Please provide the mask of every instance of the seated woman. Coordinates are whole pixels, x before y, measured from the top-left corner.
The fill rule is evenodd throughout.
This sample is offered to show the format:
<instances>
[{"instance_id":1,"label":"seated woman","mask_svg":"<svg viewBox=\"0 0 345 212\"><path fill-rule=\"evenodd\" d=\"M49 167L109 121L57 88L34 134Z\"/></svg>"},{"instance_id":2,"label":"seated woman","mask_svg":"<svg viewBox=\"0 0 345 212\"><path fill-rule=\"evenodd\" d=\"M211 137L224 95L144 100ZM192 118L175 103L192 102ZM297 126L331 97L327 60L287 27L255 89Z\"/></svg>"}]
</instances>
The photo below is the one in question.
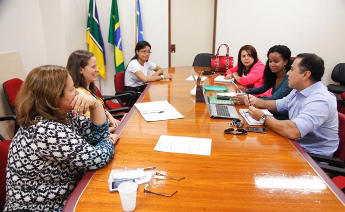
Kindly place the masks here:
<instances>
[{"instance_id":1,"label":"seated woman","mask_svg":"<svg viewBox=\"0 0 345 212\"><path fill-rule=\"evenodd\" d=\"M172 75L163 73L163 69L152 62L149 59L151 52L151 45L145 41L141 41L137 43L135 50L135 56L131 60L126 69L125 76L125 90L130 91L143 92L146 86L146 82L158 81L164 79L172 79ZM156 72L151 76L149 76L148 71L153 70Z\"/></svg>"},{"instance_id":2,"label":"seated woman","mask_svg":"<svg viewBox=\"0 0 345 212\"><path fill-rule=\"evenodd\" d=\"M268 59L266 63L266 67L264 73L264 85L258 88L241 88L241 90L249 94L257 94L259 95L269 90L272 90L272 96L269 97L265 96L259 96L260 98L268 100L273 100L280 99L286 96L290 93L292 89L288 85L288 79L287 72L290 70L292 62L290 58L291 58L291 53L290 49L286 46L282 45L275 45L269 49L267 55ZM240 94L233 98L236 103L240 104L244 104L244 100L246 97ZM288 119L288 114L275 114L276 119Z\"/></svg>"},{"instance_id":3,"label":"seated woman","mask_svg":"<svg viewBox=\"0 0 345 212\"><path fill-rule=\"evenodd\" d=\"M78 92L82 92L86 94L94 96L104 107L104 103L102 99L98 97L95 93L96 92L95 83L94 83L97 79L98 73L99 71L97 66L97 62L96 58L93 53L85 50L77 50L72 52L68 59L67 65L66 67L72 77L74 84L78 91ZM110 132L113 133L119 125L121 121L114 119L112 115L107 111L106 112L108 119L110 128ZM84 116L90 117L90 112L86 112Z\"/></svg>"},{"instance_id":4,"label":"seated woman","mask_svg":"<svg viewBox=\"0 0 345 212\"><path fill-rule=\"evenodd\" d=\"M263 85L263 72L264 74L265 65L258 59L256 49L252 46L250 45L246 45L241 47L238 54L238 65L226 71L225 79L229 79L233 78L241 85L245 86L249 88L257 88Z\"/></svg>"},{"instance_id":5,"label":"seated woman","mask_svg":"<svg viewBox=\"0 0 345 212\"><path fill-rule=\"evenodd\" d=\"M118 135L110 134L106 115L103 108L96 98L82 93L78 94L73 84L72 78L64 67L51 65L34 68L27 76L18 95L16 107L17 120L20 128L14 137L10 146L7 166L6 199L4 211L20 210L41 211L61 211L68 197L86 171L98 169L106 165L114 155L114 145L118 139ZM90 111L90 118L85 117L82 113L88 110ZM100 141L94 147L87 142Z\"/></svg>"}]
</instances>

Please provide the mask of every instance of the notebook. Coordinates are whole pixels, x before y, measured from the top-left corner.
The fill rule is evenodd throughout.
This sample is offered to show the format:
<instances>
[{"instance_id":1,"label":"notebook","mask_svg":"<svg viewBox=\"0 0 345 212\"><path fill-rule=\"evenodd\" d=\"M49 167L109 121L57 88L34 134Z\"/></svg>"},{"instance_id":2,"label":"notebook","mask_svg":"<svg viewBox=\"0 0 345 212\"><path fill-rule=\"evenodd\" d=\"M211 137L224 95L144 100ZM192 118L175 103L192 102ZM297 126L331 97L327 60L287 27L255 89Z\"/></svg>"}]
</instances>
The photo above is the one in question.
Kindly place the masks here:
<instances>
[{"instance_id":1,"label":"notebook","mask_svg":"<svg viewBox=\"0 0 345 212\"><path fill-rule=\"evenodd\" d=\"M241 109L239 110L240 114L241 114L248 124L249 125L263 125L264 123L262 121L258 121L254 119L249 115L248 110L249 109ZM266 115L271 116L273 115L266 109L261 109L261 111L263 111Z\"/></svg>"},{"instance_id":2,"label":"notebook","mask_svg":"<svg viewBox=\"0 0 345 212\"><path fill-rule=\"evenodd\" d=\"M209 114L211 118L219 118L236 119L240 119L239 115L236 110L235 106L230 105L214 104L210 103L210 99L209 96L206 95L205 88L204 90L204 97L207 107Z\"/></svg>"}]
</instances>

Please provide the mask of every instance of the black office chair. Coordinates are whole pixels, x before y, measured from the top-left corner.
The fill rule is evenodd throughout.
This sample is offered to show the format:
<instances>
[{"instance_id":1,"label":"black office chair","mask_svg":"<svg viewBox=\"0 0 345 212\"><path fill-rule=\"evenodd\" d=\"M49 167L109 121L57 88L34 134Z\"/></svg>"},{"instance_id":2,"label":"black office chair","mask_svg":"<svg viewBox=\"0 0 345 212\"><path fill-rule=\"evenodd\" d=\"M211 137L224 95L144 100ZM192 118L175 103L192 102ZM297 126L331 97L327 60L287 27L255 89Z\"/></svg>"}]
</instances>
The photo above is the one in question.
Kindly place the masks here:
<instances>
[{"instance_id":1,"label":"black office chair","mask_svg":"<svg viewBox=\"0 0 345 212\"><path fill-rule=\"evenodd\" d=\"M340 94L344 92L345 92L345 63L338 63L334 68L331 75L331 79L334 81L339 83L339 85L333 84L331 84L327 85L329 91L336 94Z\"/></svg>"},{"instance_id":2,"label":"black office chair","mask_svg":"<svg viewBox=\"0 0 345 212\"><path fill-rule=\"evenodd\" d=\"M193 66L210 67L211 65L211 57L216 55L209 53L200 53L195 56L194 61L192 66Z\"/></svg>"}]
</instances>

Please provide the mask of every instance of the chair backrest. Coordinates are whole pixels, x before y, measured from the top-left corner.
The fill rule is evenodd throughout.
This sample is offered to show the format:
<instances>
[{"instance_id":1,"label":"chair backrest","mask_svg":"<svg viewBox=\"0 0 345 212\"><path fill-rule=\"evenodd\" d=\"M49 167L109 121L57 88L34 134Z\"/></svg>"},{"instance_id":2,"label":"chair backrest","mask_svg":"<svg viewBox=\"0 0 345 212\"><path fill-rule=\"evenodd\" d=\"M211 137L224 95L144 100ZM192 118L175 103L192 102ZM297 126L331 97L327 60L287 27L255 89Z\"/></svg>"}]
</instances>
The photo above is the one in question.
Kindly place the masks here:
<instances>
[{"instance_id":1,"label":"chair backrest","mask_svg":"<svg viewBox=\"0 0 345 212\"><path fill-rule=\"evenodd\" d=\"M124 91L124 86L125 86L124 82L124 78L125 72L117 72L114 76L115 91L117 92L121 92Z\"/></svg>"},{"instance_id":2,"label":"chair backrest","mask_svg":"<svg viewBox=\"0 0 345 212\"><path fill-rule=\"evenodd\" d=\"M211 57L214 56L213 54L209 53L200 53L196 55L194 59L192 67L193 66L198 66L207 67L211 67Z\"/></svg>"},{"instance_id":3,"label":"chair backrest","mask_svg":"<svg viewBox=\"0 0 345 212\"><path fill-rule=\"evenodd\" d=\"M214 55L215 54L205 53L201 53L196 55L193 62L193 66L212 67L211 66L211 59Z\"/></svg>"},{"instance_id":4,"label":"chair backrest","mask_svg":"<svg viewBox=\"0 0 345 212\"><path fill-rule=\"evenodd\" d=\"M96 89L95 93L97 96L103 100L103 97L100 91L96 85L95 87L95 91Z\"/></svg>"},{"instance_id":5,"label":"chair backrest","mask_svg":"<svg viewBox=\"0 0 345 212\"><path fill-rule=\"evenodd\" d=\"M9 80L8 80L3 83L3 88L5 95L6 98L10 108L13 114L15 114L15 109L16 97L24 81L18 78L14 78Z\"/></svg>"},{"instance_id":6,"label":"chair backrest","mask_svg":"<svg viewBox=\"0 0 345 212\"><path fill-rule=\"evenodd\" d=\"M345 114L338 112L339 126L339 146L337 150L334 154L334 157L341 159L343 161L345 161Z\"/></svg>"},{"instance_id":7,"label":"chair backrest","mask_svg":"<svg viewBox=\"0 0 345 212\"><path fill-rule=\"evenodd\" d=\"M8 151L12 140L7 140L3 141L0 141L0 211L2 211L5 203L6 195L6 170L8 158Z\"/></svg>"},{"instance_id":8,"label":"chair backrest","mask_svg":"<svg viewBox=\"0 0 345 212\"><path fill-rule=\"evenodd\" d=\"M341 85L345 85L345 63L338 63L334 68L331 75L332 80L341 84Z\"/></svg>"}]
</instances>

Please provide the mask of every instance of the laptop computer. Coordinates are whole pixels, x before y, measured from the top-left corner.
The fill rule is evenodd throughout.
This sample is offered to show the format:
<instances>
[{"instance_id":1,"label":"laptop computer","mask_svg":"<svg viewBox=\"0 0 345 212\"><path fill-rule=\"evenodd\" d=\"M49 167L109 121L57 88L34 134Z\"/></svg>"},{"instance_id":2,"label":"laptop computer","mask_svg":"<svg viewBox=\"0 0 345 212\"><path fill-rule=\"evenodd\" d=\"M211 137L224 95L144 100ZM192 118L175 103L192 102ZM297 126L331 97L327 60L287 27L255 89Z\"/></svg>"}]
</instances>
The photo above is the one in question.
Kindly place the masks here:
<instances>
[{"instance_id":1,"label":"laptop computer","mask_svg":"<svg viewBox=\"0 0 345 212\"><path fill-rule=\"evenodd\" d=\"M214 104L210 103L210 99L209 96L206 95L205 88L203 91L205 100L209 114L211 118L217 118L236 119L240 119L240 117L237 111L236 110L235 106L230 105Z\"/></svg>"}]
</instances>

